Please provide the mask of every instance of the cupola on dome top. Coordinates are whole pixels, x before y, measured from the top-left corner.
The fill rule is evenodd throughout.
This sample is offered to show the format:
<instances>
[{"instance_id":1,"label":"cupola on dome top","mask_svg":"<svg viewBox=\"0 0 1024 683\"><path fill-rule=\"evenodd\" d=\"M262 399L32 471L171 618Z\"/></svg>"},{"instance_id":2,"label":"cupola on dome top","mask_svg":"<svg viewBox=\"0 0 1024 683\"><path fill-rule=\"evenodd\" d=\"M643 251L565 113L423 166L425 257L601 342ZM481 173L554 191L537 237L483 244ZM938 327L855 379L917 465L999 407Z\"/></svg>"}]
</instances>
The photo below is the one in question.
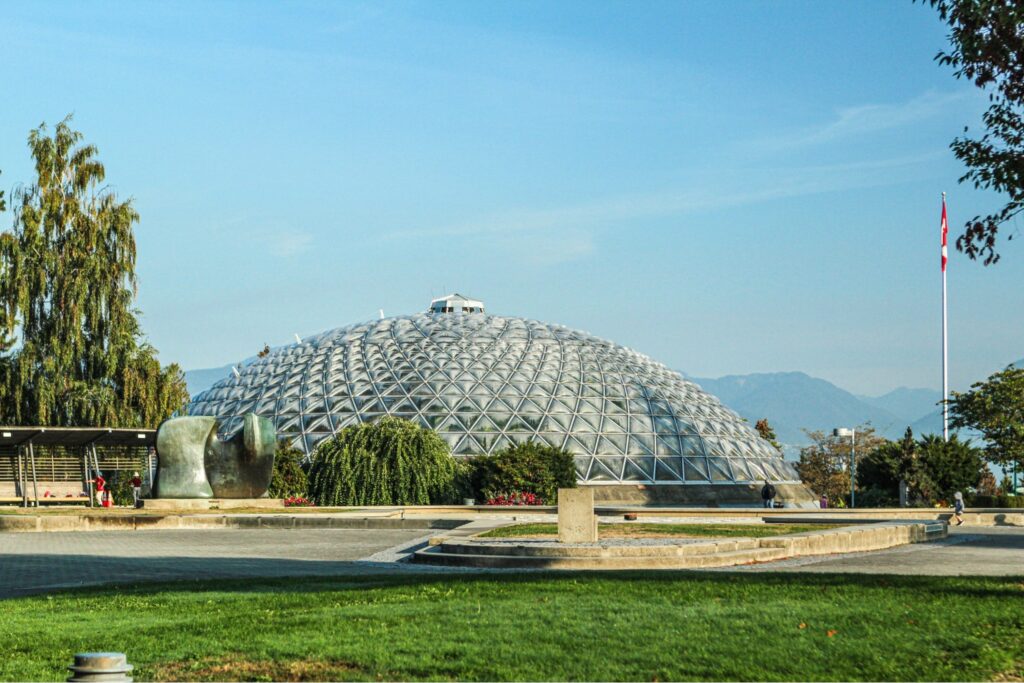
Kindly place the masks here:
<instances>
[{"instance_id":1,"label":"cupola on dome top","mask_svg":"<svg viewBox=\"0 0 1024 683\"><path fill-rule=\"evenodd\" d=\"M484 313L484 305L482 301L471 299L457 293L455 293L438 298L432 300L429 308L429 312L437 314L452 313Z\"/></svg>"}]
</instances>

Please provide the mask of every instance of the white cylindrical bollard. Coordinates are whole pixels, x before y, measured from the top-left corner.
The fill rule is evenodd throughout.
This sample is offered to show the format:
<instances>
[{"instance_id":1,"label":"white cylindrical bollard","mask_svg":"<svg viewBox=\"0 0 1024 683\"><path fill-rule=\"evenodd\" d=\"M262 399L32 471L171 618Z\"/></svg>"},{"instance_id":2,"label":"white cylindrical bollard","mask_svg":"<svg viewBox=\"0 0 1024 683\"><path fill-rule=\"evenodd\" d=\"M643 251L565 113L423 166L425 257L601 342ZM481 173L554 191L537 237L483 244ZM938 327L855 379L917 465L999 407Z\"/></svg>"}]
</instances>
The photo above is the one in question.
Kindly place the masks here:
<instances>
[{"instance_id":1,"label":"white cylindrical bollard","mask_svg":"<svg viewBox=\"0 0 1024 683\"><path fill-rule=\"evenodd\" d=\"M68 667L72 674L67 680L71 682L108 682L131 683L133 679L129 674L133 670L133 666L127 663L126 654L114 652L90 652L88 653L79 653L74 656L74 664Z\"/></svg>"}]
</instances>

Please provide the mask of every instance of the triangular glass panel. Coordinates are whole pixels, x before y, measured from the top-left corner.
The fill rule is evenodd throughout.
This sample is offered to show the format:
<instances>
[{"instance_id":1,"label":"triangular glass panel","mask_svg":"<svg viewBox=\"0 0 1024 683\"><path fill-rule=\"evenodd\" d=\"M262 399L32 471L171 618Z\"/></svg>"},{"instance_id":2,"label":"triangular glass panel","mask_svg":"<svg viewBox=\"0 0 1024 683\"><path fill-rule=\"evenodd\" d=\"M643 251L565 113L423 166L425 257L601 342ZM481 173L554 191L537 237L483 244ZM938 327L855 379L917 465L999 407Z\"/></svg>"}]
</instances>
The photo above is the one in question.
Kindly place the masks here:
<instances>
[{"instance_id":1,"label":"triangular glass panel","mask_svg":"<svg viewBox=\"0 0 1024 683\"><path fill-rule=\"evenodd\" d=\"M656 467L655 478L659 481L682 481L681 468L681 463L679 458L659 458L656 459Z\"/></svg>"},{"instance_id":2,"label":"triangular glass panel","mask_svg":"<svg viewBox=\"0 0 1024 683\"><path fill-rule=\"evenodd\" d=\"M728 460L724 458L709 458L710 472L712 481L732 481L733 477L729 465Z\"/></svg>"},{"instance_id":3,"label":"triangular glass panel","mask_svg":"<svg viewBox=\"0 0 1024 683\"><path fill-rule=\"evenodd\" d=\"M588 478L588 481L618 481L624 464L624 458L608 457L597 457L593 459Z\"/></svg>"},{"instance_id":4,"label":"triangular glass panel","mask_svg":"<svg viewBox=\"0 0 1024 683\"><path fill-rule=\"evenodd\" d=\"M606 434L602 436L602 451L618 454L625 454L627 451L627 444L628 440L625 435L613 434Z\"/></svg>"},{"instance_id":5,"label":"triangular glass panel","mask_svg":"<svg viewBox=\"0 0 1024 683\"><path fill-rule=\"evenodd\" d=\"M710 478L708 474L706 462L702 459L692 458L684 458L685 479L688 481L708 481Z\"/></svg>"},{"instance_id":6,"label":"triangular glass panel","mask_svg":"<svg viewBox=\"0 0 1024 683\"><path fill-rule=\"evenodd\" d=\"M633 481L637 480L642 481L653 481L654 457L631 457L626 459L623 475L623 479Z\"/></svg>"}]
</instances>

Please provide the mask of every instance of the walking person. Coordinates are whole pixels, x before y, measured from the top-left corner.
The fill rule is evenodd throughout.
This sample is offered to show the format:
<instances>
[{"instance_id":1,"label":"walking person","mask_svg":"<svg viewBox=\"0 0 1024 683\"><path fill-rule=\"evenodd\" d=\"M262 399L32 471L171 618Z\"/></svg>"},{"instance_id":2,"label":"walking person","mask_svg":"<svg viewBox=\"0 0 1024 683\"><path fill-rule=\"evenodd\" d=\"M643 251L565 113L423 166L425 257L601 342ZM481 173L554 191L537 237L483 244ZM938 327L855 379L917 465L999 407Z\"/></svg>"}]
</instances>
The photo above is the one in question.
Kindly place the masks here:
<instances>
[{"instance_id":1,"label":"walking person","mask_svg":"<svg viewBox=\"0 0 1024 683\"><path fill-rule=\"evenodd\" d=\"M761 496L764 508L772 508L774 505L774 499L776 495L776 488L765 479L764 485L761 490Z\"/></svg>"},{"instance_id":2,"label":"walking person","mask_svg":"<svg viewBox=\"0 0 1024 683\"><path fill-rule=\"evenodd\" d=\"M97 506L104 506L104 496L106 489L106 482L101 472L97 470L93 481Z\"/></svg>"},{"instance_id":3,"label":"walking person","mask_svg":"<svg viewBox=\"0 0 1024 683\"><path fill-rule=\"evenodd\" d=\"M142 481L139 472L135 471L131 480L131 484L133 495L133 505L136 509L140 507Z\"/></svg>"},{"instance_id":4,"label":"walking person","mask_svg":"<svg viewBox=\"0 0 1024 683\"><path fill-rule=\"evenodd\" d=\"M964 507L964 502L962 493L958 491L954 494L954 516L956 520L956 525L959 526L964 523L963 517Z\"/></svg>"}]
</instances>

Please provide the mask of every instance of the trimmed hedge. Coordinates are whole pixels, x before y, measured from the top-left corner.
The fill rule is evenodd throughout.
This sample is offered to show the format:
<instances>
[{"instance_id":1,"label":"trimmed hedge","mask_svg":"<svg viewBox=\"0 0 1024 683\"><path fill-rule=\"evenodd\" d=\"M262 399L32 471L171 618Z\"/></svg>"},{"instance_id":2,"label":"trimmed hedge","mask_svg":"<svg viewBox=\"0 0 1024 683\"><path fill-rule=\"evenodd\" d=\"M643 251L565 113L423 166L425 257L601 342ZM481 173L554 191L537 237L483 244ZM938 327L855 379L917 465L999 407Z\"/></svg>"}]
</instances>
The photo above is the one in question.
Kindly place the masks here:
<instances>
[{"instance_id":1,"label":"trimmed hedge","mask_svg":"<svg viewBox=\"0 0 1024 683\"><path fill-rule=\"evenodd\" d=\"M986 495L975 495L972 505L973 507L992 508L1024 508L1024 496L1018 495L1000 495L996 496Z\"/></svg>"},{"instance_id":2,"label":"trimmed hedge","mask_svg":"<svg viewBox=\"0 0 1024 683\"><path fill-rule=\"evenodd\" d=\"M308 471L308 493L311 500L319 506L382 505L421 505L454 502L457 496L456 478L457 466L448 446L437 433L406 420L388 416L375 423L365 423L345 428L332 439L321 443L314 452Z\"/></svg>"}]
</instances>

